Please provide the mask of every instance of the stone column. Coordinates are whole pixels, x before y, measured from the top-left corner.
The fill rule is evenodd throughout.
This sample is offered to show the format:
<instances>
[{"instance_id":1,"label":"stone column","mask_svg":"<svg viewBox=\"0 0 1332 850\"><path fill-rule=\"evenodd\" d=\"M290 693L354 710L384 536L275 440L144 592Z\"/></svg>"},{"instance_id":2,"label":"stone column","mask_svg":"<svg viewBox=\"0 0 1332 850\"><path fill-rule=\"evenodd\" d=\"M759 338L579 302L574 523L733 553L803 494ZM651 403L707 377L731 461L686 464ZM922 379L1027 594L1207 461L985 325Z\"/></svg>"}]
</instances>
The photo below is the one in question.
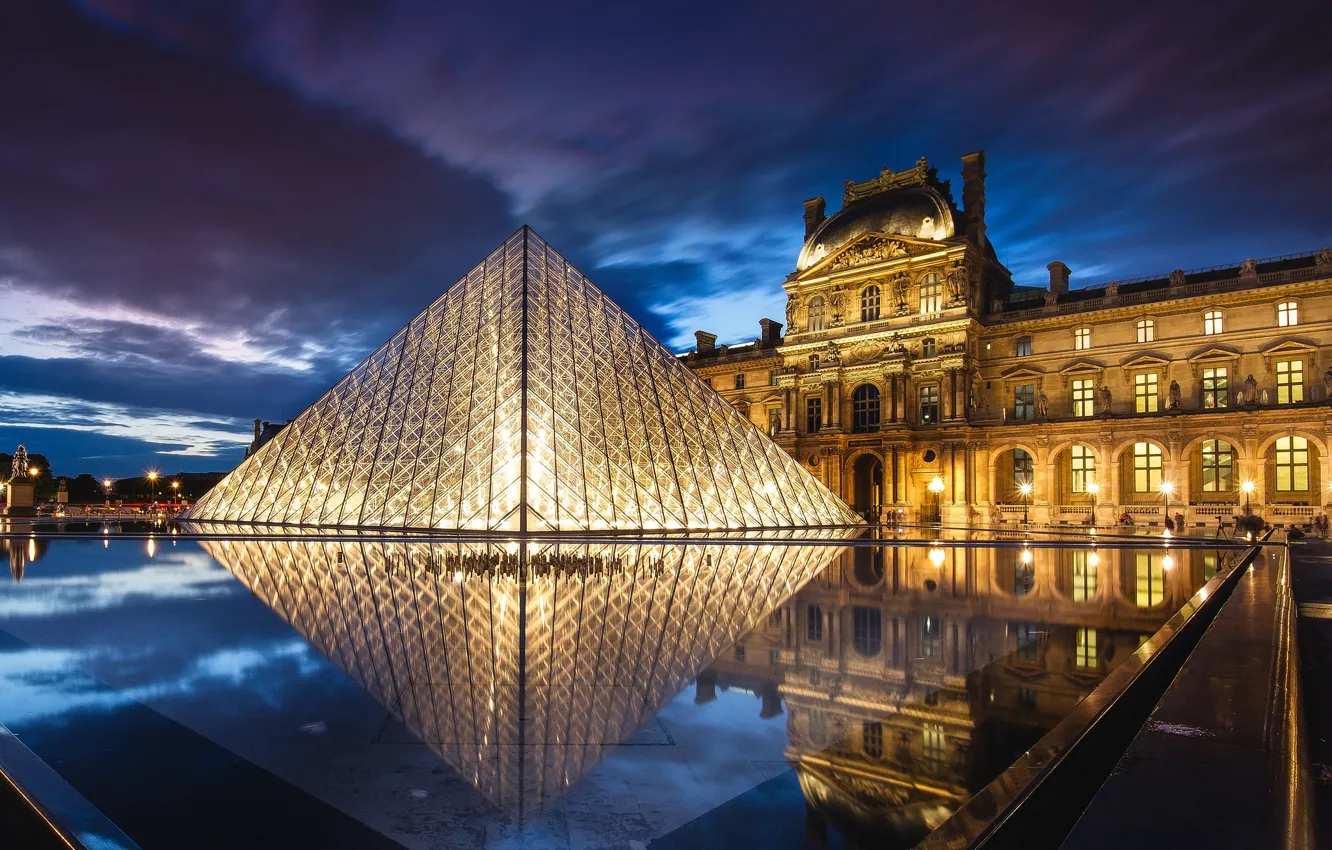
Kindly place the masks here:
<instances>
[{"instance_id":1,"label":"stone column","mask_svg":"<svg viewBox=\"0 0 1332 850\"><path fill-rule=\"evenodd\" d=\"M1052 519L1052 477L1050 473L1049 438L1043 437L1037 441L1036 448L1037 454L1033 461L1034 490L1029 511L1032 523L1049 523Z\"/></svg>"}]
</instances>

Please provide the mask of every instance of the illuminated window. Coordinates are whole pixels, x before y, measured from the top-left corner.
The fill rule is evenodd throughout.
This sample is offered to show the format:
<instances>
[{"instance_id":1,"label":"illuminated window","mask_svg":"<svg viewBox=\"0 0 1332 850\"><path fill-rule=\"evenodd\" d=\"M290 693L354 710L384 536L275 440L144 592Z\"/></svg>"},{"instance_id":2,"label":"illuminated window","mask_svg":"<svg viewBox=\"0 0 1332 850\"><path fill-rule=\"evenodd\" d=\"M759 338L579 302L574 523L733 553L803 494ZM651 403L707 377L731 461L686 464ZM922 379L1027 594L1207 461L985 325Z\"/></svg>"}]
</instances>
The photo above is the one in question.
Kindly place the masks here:
<instances>
[{"instance_id":1,"label":"illuminated window","mask_svg":"<svg viewBox=\"0 0 1332 850\"><path fill-rule=\"evenodd\" d=\"M883 734L882 725L877 722L862 722L862 750L867 757L878 759L883 757Z\"/></svg>"},{"instance_id":2,"label":"illuminated window","mask_svg":"<svg viewBox=\"0 0 1332 850\"><path fill-rule=\"evenodd\" d=\"M1142 319L1137 322L1137 342L1142 343L1151 342L1155 340L1155 324L1153 319Z\"/></svg>"},{"instance_id":3,"label":"illuminated window","mask_svg":"<svg viewBox=\"0 0 1332 850\"><path fill-rule=\"evenodd\" d=\"M1204 581L1208 581L1218 573L1220 559L1217 553L1204 553L1202 556L1203 563Z\"/></svg>"},{"instance_id":4,"label":"illuminated window","mask_svg":"<svg viewBox=\"0 0 1332 850\"><path fill-rule=\"evenodd\" d=\"M1142 373L1134 375L1135 412L1142 413L1150 413L1157 412L1159 404L1158 377L1157 373Z\"/></svg>"},{"instance_id":5,"label":"illuminated window","mask_svg":"<svg viewBox=\"0 0 1332 850\"><path fill-rule=\"evenodd\" d=\"M934 272L925 276L920 283L920 311L922 315L926 315L940 312L942 308L942 282L940 276Z\"/></svg>"},{"instance_id":6,"label":"illuminated window","mask_svg":"<svg viewBox=\"0 0 1332 850\"><path fill-rule=\"evenodd\" d=\"M1307 438L1299 436L1280 437L1275 443L1276 489L1283 492L1298 491L1307 491L1309 487L1309 455Z\"/></svg>"},{"instance_id":7,"label":"illuminated window","mask_svg":"<svg viewBox=\"0 0 1332 850\"><path fill-rule=\"evenodd\" d=\"M807 629L807 639L810 641L822 641L823 637L823 613L820 605L811 603L807 607L806 621Z\"/></svg>"},{"instance_id":8,"label":"illuminated window","mask_svg":"<svg viewBox=\"0 0 1332 850\"><path fill-rule=\"evenodd\" d=\"M1135 557L1135 602L1137 606L1144 607L1157 605L1164 601L1164 580L1165 576L1162 553L1150 552L1136 552Z\"/></svg>"},{"instance_id":9,"label":"illuminated window","mask_svg":"<svg viewBox=\"0 0 1332 850\"><path fill-rule=\"evenodd\" d=\"M1092 379L1074 379L1072 385L1073 416L1078 417L1090 417L1094 415L1094 405L1093 400L1094 388Z\"/></svg>"},{"instance_id":10,"label":"illuminated window","mask_svg":"<svg viewBox=\"0 0 1332 850\"><path fill-rule=\"evenodd\" d=\"M1202 380L1203 408L1223 408L1228 406L1228 371L1226 367L1203 368Z\"/></svg>"},{"instance_id":11,"label":"illuminated window","mask_svg":"<svg viewBox=\"0 0 1332 850\"><path fill-rule=\"evenodd\" d=\"M1153 443L1147 442L1135 442L1133 452L1133 459L1134 491L1138 493L1146 493L1158 491L1162 481L1163 458L1161 449Z\"/></svg>"},{"instance_id":12,"label":"illuminated window","mask_svg":"<svg viewBox=\"0 0 1332 850\"><path fill-rule=\"evenodd\" d=\"M1072 554L1073 585L1072 590L1073 601L1078 602L1092 601L1096 598L1098 587L1098 563L1093 563L1092 553L1085 550L1074 550Z\"/></svg>"},{"instance_id":13,"label":"illuminated window","mask_svg":"<svg viewBox=\"0 0 1332 850\"><path fill-rule=\"evenodd\" d=\"M925 760L936 766L944 764L946 760L946 741L943 727L937 724L925 723L922 728L922 750Z\"/></svg>"},{"instance_id":14,"label":"illuminated window","mask_svg":"<svg viewBox=\"0 0 1332 850\"><path fill-rule=\"evenodd\" d=\"M808 311L807 330L813 332L821 331L825 330L826 316L826 299L821 295L817 295L810 299L808 306Z\"/></svg>"},{"instance_id":15,"label":"illuminated window","mask_svg":"<svg viewBox=\"0 0 1332 850\"><path fill-rule=\"evenodd\" d=\"M811 354L808 358L808 365L811 372L817 371L820 367L820 356L817 354Z\"/></svg>"},{"instance_id":16,"label":"illuminated window","mask_svg":"<svg viewBox=\"0 0 1332 850\"><path fill-rule=\"evenodd\" d=\"M1034 462L1032 456L1024 449L1018 448L1013 450L1013 476L1015 485L1019 487L1024 484L1032 484L1034 479Z\"/></svg>"},{"instance_id":17,"label":"illuminated window","mask_svg":"<svg viewBox=\"0 0 1332 850\"><path fill-rule=\"evenodd\" d=\"M880 316L881 292L878 286L873 284L866 287L861 294L861 322L877 321Z\"/></svg>"},{"instance_id":18,"label":"illuminated window","mask_svg":"<svg viewBox=\"0 0 1332 850\"><path fill-rule=\"evenodd\" d=\"M745 389L745 373L737 373L734 377L734 389Z\"/></svg>"},{"instance_id":19,"label":"illuminated window","mask_svg":"<svg viewBox=\"0 0 1332 850\"><path fill-rule=\"evenodd\" d=\"M1294 326L1299 324L1298 313L1298 304L1295 302L1283 302L1277 305L1277 311L1278 323L1280 327Z\"/></svg>"},{"instance_id":20,"label":"illuminated window","mask_svg":"<svg viewBox=\"0 0 1332 850\"><path fill-rule=\"evenodd\" d=\"M1029 336L1022 336L1017 338L1016 345L1016 357L1022 357L1032 356L1032 338Z\"/></svg>"},{"instance_id":21,"label":"illuminated window","mask_svg":"<svg viewBox=\"0 0 1332 850\"><path fill-rule=\"evenodd\" d=\"M1070 447L1071 487L1074 493L1087 493L1087 484L1095 479L1094 453L1088 446L1076 444Z\"/></svg>"},{"instance_id":22,"label":"illuminated window","mask_svg":"<svg viewBox=\"0 0 1332 850\"><path fill-rule=\"evenodd\" d=\"M1095 669L1099 667L1099 659L1097 653L1097 631L1093 628L1078 628L1075 632L1075 666L1080 669Z\"/></svg>"},{"instance_id":23,"label":"illuminated window","mask_svg":"<svg viewBox=\"0 0 1332 850\"><path fill-rule=\"evenodd\" d=\"M853 393L853 433L866 433L878 431L880 423L879 394L877 387L871 384L862 384Z\"/></svg>"},{"instance_id":24,"label":"illuminated window","mask_svg":"<svg viewBox=\"0 0 1332 850\"><path fill-rule=\"evenodd\" d=\"M936 340L933 338L924 338L922 341L922 357L927 358L936 356L937 352Z\"/></svg>"},{"instance_id":25,"label":"illuminated window","mask_svg":"<svg viewBox=\"0 0 1332 850\"><path fill-rule=\"evenodd\" d=\"M1075 336L1075 350L1085 350L1091 348L1091 328L1087 327L1083 327L1075 330L1074 334Z\"/></svg>"},{"instance_id":26,"label":"illuminated window","mask_svg":"<svg viewBox=\"0 0 1332 850\"><path fill-rule=\"evenodd\" d=\"M921 652L927 658L939 658L939 645L943 638L943 626L938 617L926 616L920 619L920 644Z\"/></svg>"},{"instance_id":27,"label":"illuminated window","mask_svg":"<svg viewBox=\"0 0 1332 850\"><path fill-rule=\"evenodd\" d=\"M1204 335L1211 335L1223 333L1223 314L1219 311L1208 311L1204 313Z\"/></svg>"},{"instance_id":28,"label":"illuminated window","mask_svg":"<svg viewBox=\"0 0 1332 850\"><path fill-rule=\"evenodd\" d=\"M1303 361L1298 359L1293 361L1277 361L1276 366L1277 400L1278 404L1285 404L1298 403L1304 401Z\"/></svg>"},{"instance_id":29,"label":"illuminated window","mask_svg":"<svg viewBox=\"0 0 1332 850\"><path fill-rule=\"evenodd\" d=\"M808 433L814 433L820 430L823 424L822 419L822 399L818 397L809 397L806 403L806 429Z\"/></svg>"},{"instance_id":30,"label":"illuminated window","mask_svg":"<svg viewBox=\"0 0 1332 850\"><path fill-rule=\"evenodd\" d=\"M1202 467L1202 489L1206 492L1225 492L1231 490L1233 485L1233 449L1226 440L1204 440L1201 451Z\"/></svg>"},{"instance_id":31,"label":"illuminated window","mask_svg":"<svg viewBox=\"0 0 1332 850\"><path fill-rule=\"evenodd\" d=\"M1030 384L1015 386L1014 405L1014 418L1018 420L1032 420L1035 416L1034 402L1035 398L1035 386Z\"/></svg>"},{"instance_id":32,"label":"illuminated window","mask_svg":"<svg viewBox=\"0 0 1332 850\"><path fill-rule=\"evenodd\" d=\"M871 657L879 654L882 642L882 623L881 614L878 609L866 607L854 607L853 612L853 645L857 653L866 657Z\"/></svg>"},{"instance_id":33,"label":"illuminated window","mask_svg":"<svg viewBox=\"0 0 1332 850\"><path fill-rule=\"evenodd\" d=\"M770 370L768 374L769 376L769 386L776 386L778 383L778 373L774 370Z\"/></svg>"},{"instance_id":34,"label":"illuminated window","mask_svg":"<svg viewBox=\"0 0 1332 850\"><path fill-rule=\"evenodd\" d=\"M938 422L939 416L939 387L935 385L926 385L921 387L919 391L920 415L920 424L934 424Z\"/></svg>"}]
</instances>

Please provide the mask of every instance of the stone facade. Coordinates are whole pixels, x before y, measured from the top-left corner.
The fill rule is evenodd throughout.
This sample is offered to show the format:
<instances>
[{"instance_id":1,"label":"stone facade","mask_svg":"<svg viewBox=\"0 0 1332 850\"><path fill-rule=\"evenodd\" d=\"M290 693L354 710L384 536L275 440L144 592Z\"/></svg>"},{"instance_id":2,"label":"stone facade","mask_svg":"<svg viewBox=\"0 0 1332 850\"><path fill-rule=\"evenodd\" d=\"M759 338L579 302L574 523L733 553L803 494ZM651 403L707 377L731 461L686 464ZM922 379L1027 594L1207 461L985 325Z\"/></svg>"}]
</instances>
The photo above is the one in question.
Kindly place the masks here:
<instances>
[{"instance_id":1,"label":"stone facade","mask_svg":"<svg viewBox=\"0 0 1332 850\"><path fill-rule=\"evenodd\" d=\"M1051 262L1049 288L1015 286L985 235L983 153L963 157L963 208L927 162L847 187L842 211L826 218L821 198L805 203L806 242L787 281L787 333L742 346L712 348L683 355L694 369L856 509L871 517L962 523L1016 521L1111 524L1126 513L1144 524L1181 513L1190 524L1228 519L1247 501L1274 522L1302 521L1323 510L1329 499L1328 435L1332 435L1332 249L1263 261L1247 259L1229 266L1086 286L1070 285L1074 274L1063 262Z\"/></svg>"}]
</instances>

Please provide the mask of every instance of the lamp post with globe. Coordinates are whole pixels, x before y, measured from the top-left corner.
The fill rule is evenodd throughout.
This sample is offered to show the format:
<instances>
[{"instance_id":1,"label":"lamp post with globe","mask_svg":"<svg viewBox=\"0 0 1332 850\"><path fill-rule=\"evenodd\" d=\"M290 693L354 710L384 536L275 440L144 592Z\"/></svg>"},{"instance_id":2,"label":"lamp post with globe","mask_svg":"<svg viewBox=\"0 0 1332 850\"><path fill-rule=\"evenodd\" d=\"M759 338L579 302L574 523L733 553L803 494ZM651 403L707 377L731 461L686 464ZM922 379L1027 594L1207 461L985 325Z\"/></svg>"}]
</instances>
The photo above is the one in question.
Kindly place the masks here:
<instances>
[{"instance_id":1,"label":"lamp post with globe","mask_svg":"<svg viewBox=\"0 0 1332 850\"><path fill-rule=\"evenodd\" d=\"M1033 491L1033 487L1031 483L1027 482L1023 482L1019 487L1019 491L1024 500L1024 509L1023 522L1025 526L1029 521L1029 508Z\"/></svg>"},{"instance_id":2,"label":"lamp post with globe","mask_svg":"<svg viewBox=\"0 0 1332 850\"><path fill-rule=\"evenodd\" d=\"M1241 483L1240 488L1245 497L1244 510L1247 515L1250 511L1250 498L1256 487L1255 481L1247 480Z\"/></svg>"},{"instance_id":3,"label":"lamp post with globe","mask_svg":"<svg viewBox=\"0 0 1332 850\"><path fill-rule=\"evenodd\" d=\"M1173 492L1174 486L1172 482L1163 480L1159 486L1159 489L1163 497L1163 519L1167 524L1169 521L1169 503L1170 497Z\"/></svg>"},{"instance_id":4,"label":"lamp post with globe","mask_svg":"<svg viewBox=\"0 0 1332 850\"><path fill-rule=\"evenodd\" d=\"M1092 506L1091 521L1092 527L1096 525L1097 496L1099 492L1099 483L1095 481L1091 481L1087 483L1086 488L1092 499Z\"/></svg>"},{"instance_id":5,"label":"lamp post with globe","mask_svg":"<svg viewBox=\"0 0 1332 850\"><path fill-rule=\"evenodd\" d=\"M111 478L104 478L102 481L104 492L104 506L109 508L110 498L113 482Z\"/></svg>"},{"instance_id":6,"label":"lamp post with globe","mask_svg":"<svg viewBox=\"0 0 1332 850\"><path fill-rule=\"evenodd\" d=\"M149 479L151 486L151 496L152 502L155 508L156 502L156 482L158 478L158 473L154 470L148 472L147 477Z\"/></svg>"},{"instance_id":7,"label":"lamp post with globe","mask_svg":"<svg viewBox=\"0 0 1332 850\"><path fill-rule=\"evenodd\" d=\"M934 476L928 485L928 489L934 496L934 502L937 511L940 495L945 488L945 484L941 476ZM936 522L941 521L941 517L936 517Z\"/></svg>"}]
</instances>

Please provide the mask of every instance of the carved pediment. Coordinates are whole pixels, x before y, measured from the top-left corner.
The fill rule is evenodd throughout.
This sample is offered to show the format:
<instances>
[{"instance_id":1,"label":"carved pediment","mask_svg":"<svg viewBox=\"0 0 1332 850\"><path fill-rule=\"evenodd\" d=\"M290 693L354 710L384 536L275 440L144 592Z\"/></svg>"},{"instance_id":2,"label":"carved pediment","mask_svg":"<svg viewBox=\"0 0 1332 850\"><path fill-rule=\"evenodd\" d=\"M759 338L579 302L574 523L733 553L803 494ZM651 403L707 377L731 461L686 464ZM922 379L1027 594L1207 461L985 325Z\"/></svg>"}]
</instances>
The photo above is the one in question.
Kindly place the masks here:
<instances>
[{"instance_id":1,"label":"carved pediment","mask_svg":"<svg viewBox=\"0 0 1332 850\"><path fill-rule=\"evenodd\" d=\"M1240 355L1239 351L1232 348L1213 344L1199 349L1189 355L1188 360L1191 373L1197 378L1199 368L1207 364L1225 364L1237 366Z\"/></svg>"},{"instance_id":2,"label":"carved pediment","mask_svg":"<svg viewBox=\"0 0 1332 850\"><path fill-rule=\"evenodd\" d=\"M1318 350L1317 346L1298 338L1286 337L1274 341L1260 348L1260 352L1263 358L1265 371L1271 373L1274 359L1284 357L1303 359L1307 360L1311 369L1315 367L1315 359Z\"/></svg>"},{"instance_id":3,"label":"carved pediment","mask_svg":"<svg viewBox=\"0 0 1332 850\"><path fill-rule=\"evenodd\" d=\"M907 257L939 250L939 246L921 246L898 239L874 235L867 235L857 240L833 257L829 266L829 270L835 270Z\"/></svg>"},{"instance_id":4,"label":"carved pediment","mask_svg":"<svg viewBox=\"0 0 1332 850\"><path fill-rule=\"evenodd\" d=\"M1127 380L1132 371L1147 371L1151 370L1163 372L1168 368L1170 360L1155 353L1142 353L1125 361L1120 364Z\"/></svg>"},{"instance_id":5,"label":"carved pediment","mask_svg":"<svg viewBox=\"0 0 1332 850\"><path fill-rule=\"evenodd\" d=\"M1083 358L1078 358L1067 363L1058 370L1061 377L1061 383L1066 389L1069 381L1074 377L1083 377L1092 376L1097 384L1101 383L1105 365L1099 361Z\"/></svg>"},{"instance_id":6,"label":"carved pediment","mask_svg":"<svg viewBox=\"0 0 1332 850\"><path fill-rule=\"evenodd\" d=\"M1044 371L1027 366L1016 366L1008 369L1001 373L1002 379L1007 382L1030 381L1038 381L1044 377Z\"/></svg>"}]
</instances>

